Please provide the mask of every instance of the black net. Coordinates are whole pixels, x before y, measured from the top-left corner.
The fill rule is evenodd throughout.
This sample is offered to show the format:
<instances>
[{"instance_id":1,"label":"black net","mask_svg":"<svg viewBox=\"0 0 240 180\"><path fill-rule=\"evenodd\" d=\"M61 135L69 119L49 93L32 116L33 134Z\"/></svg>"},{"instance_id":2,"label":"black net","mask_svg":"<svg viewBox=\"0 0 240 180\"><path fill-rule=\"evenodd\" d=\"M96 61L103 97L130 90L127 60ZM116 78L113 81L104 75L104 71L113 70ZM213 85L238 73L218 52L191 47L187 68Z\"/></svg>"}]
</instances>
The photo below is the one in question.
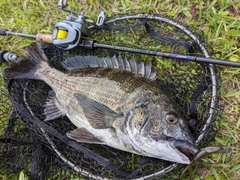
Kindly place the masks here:
<instances>
[{"instance_id":1,"label":"black net","mask_svg":"<svg viewBox=\"0 0 240 180\"><path fill-rule=\"evenodd\" d=\"M8 177L12 177L18 175L22 170L27 175L33 179L69 179L79 177L98 179L104 178L113 179L159 178L161 176L165 176L168 180L177 177L183 167L174 163L152 158L145 157L121 151L102 145L95 145L83 143L78 143L68 138L65 133L76 128L66 117L59 118L53 121L45 122L43 113L45 104L50 88L49 86L42 81L32 80L6 80L5 82L1 78L0 123L0 174L4 174ZM78 55L91 55L101 57L111 56L115 55L130 58L134 56L137 61L152 62L159 75L158 80L160 86L170 92L188 122L190 128L196 141L200 147L207 147L213 139L218 129L218 124L221 117L222 108L218 102L218 92L219 88L217 82L219 76L214 66L207 64L198 64L194 62L189 62L170 59L154 56L100 48L88 49L79 47L71 50L65 51L58 47L51 45L43 44L44 50L49 59L49 63L55 68L61 71L66 71L60 64L64 59ZM170 20L156 16L130 16L123 18L119 17L106 22L105 26L97 27L92 27L92 34L89 38L94 40L98 43L108 44L126 47L145 49L155 51L162 51L174 53L189 54L197 56L207 56L213 53L211 49L205 44L206 40L201 32L185 26L184 27ZM13 105L10 103L9 96Z\"/></svg>"}]
</instances>

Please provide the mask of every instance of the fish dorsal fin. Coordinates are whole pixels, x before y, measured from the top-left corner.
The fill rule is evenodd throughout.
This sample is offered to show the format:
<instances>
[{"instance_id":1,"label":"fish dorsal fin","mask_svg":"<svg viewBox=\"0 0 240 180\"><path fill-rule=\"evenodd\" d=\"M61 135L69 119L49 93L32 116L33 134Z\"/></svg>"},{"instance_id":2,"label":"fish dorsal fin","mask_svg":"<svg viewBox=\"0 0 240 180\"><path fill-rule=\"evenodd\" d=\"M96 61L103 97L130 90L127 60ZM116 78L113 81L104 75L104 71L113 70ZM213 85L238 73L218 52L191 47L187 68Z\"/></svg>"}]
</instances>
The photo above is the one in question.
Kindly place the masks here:
<instances>
[{"instance_id":1,"label":"fish dorsal fin","mask_svg":"<svg viewBox=\"0 0 240 180\"><path fill-rule=\"evenodd\" d=\"M129 61L131 69L132 72L137 73L137 68L138 70L137 66L138 67L136 62L134 58L133 58Z\"/></svg>"},{"instance_id":2,"label":"fish dorsal fin","mask_svg":"<svg viewBox=\"0 0 240 180\"><path fill-rule=\"evenodd\" d=\"M125 70L130 71L131 71L130 63L129 62L127 58L125 57L123 60L125 68Z\"/></svg>"},{"instance_id":3,"label":"fish dorsal fin","mask_svg":"<svg viewBox=\"0 0 240 180\"><path fill-rule=\"evenodd\" d=\"M56 119L62 116L64 116L64 113L57 107L56 103L56 99L55 95L53 91L49 91L47 100L45 106L44 104L45 109L44 107L44 113L43 113L46 117L44 121L47 121Z\"/></svg>"},{"instance_id":4,"label":"fish dorsal fin","mask_svg":"<svg viewBox=\"0 0 240 180\"><path fill-rule=\"evenodd\" d=\"M144 76L148 78L150 78L151 73L151 69L152 65L150 61L150 64L144 67L146 68L144 69L145 73Z\"/></svg>"},{"instance_id":5,"label":"fish dorsal fin","mask_svg":"<svg viewBox=\"0 0 240 180\"><path fill-rule=\"evenodd\" d=\"M98 67L111 68L129 71L130 72L136 73L144 77L154 80L156 79L156 73L152 71L152 66L151 62L150 64L146 66L143 62L139 64L138 65L134 57L130 60L129 60L125 57L123 58L120 54L117 58L115 54L113 57L107 56L107 57L87 56L79 56L71 57L66 59L62 62L62 66L66 69L70 71L77 70L90 67L94 68Z\"/></svg>"},{"instance_id":6,"label":"fish dorsal fin","mask_svg":"<svg viewBox=\"0 0 240 180\"><path fill-rule=\"evenodd\" d=\"M145 71L144 64L142 61L139 65L138 63L138 74L141 74L143 77L145 75Z\"/></svg>"},{"instance_id":7,"label":"fish dorsal fin","mask_svg":"<svg viewBox=\"0 0 240 180\"><path fill-rule=\"evenodd\" d=\"M116 55L115 54L112 58L113 68L118 69L119 69L118 57L117 59Z\"/></svg>"},{"instance_id":8,"label":"fish dorsal fin","mask_svg":"<svg viewBox=\"0 0 240 180\"><path fill-rule=\"evenodd\" d=\"M77 98L78 102L82 108L85 116L88 121L93 128L98 129L104 129L108 128L113 127L113 123L116 118L121 117L122 117L122 114L116 112L102 104L97 102L90 98L84 95L79 93L75 93L74 96Z\"/></svg>"}]
</instances>

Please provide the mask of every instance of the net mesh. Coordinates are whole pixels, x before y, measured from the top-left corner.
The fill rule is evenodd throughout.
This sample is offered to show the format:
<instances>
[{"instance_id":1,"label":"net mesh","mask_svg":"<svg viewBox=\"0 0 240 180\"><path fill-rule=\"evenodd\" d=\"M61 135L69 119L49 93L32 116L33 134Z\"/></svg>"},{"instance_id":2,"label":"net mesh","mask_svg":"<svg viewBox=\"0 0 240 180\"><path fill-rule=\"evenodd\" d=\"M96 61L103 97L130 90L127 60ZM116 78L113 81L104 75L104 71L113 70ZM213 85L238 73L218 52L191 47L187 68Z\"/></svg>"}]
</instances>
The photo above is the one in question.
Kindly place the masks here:
<instances>
[{"instance_id":1,"label":"net mesh","mask_svg":"<svg viewBox=\"0 0 240 180\"><path fill-rule=\"evenodd\" d=\"M113 179L157 178L162 175L167 179L171 179L178 176L184 166L176 166L174 163L152 158L145 157L121 151L102 145L95 145L83 143L78 143L66 137L65 133L76 128L65 116L52 121L44 122L44 107L50 88L48 85L41 81L33 80L5 80L1 79L0 94L0 174L4 174L8 177L12 177L18 175L22 170L29 177L36 179L69 179L79 177L85 177L96 179L106 178ZM49 59L49 63L55 68L61 71L65 71L60 62L69 57L84 55L91 55L102 57L120 55L129 59L134 56L137 61L152 62L153 66L158 72L158 80L159 85L170 93L181 110L186 119L196 141L202 134L203 138L199 142L199 147L205 147L209 145L217 132L222 110L222 106L218 103L218 84L212 82L212 76L219 80L219 75L216 70L212 72L212 67L207 64L199 64L192 62L181 61L148 55L105 49L95 48L97 49L75 48L71 50L65 51L58 47L47 44L43 44L44 50ZM96 40L94 42L134 48L138 48L156 51L162 51L174 53L189 54L197 56L205 56L200 46L198 41L194 39L181 28L166 21L152 18L157 16L146 16L141 18L129 16L130 18L117 17L107 21L105 25L100 27L88 27L93 30L90 39ZM213 54L212 50L206 44L206 40L203 34L195 29L183 25L195 35L206 49L209 54ZM203 137L203 126L207 127ZM216 86L217 92L213 92L213 86ZM214 106L211 105L214 98ZM213 111L209 110L214 107Z\"/></svg>"}]
</instances>

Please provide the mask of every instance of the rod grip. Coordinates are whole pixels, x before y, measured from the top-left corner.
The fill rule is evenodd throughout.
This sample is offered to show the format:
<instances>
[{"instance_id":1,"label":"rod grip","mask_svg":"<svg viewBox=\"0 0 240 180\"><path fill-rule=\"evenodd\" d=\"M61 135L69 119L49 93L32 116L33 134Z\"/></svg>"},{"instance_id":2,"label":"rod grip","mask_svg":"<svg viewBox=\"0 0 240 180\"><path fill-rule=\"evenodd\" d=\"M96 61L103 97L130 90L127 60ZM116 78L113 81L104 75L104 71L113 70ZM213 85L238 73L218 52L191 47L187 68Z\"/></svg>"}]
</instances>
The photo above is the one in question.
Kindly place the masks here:
<instances>
[{"instance_id":1,"label":"rod grip","mask_svg":"<svg viewBox=\"0 0 240 180\"><path fill-rule=\"evenodd\" d=\"M7 30L1 29L0 30L0 35L5 36L7 35Z\"/></svg>"},{"instance_id":2,"label":"rod grip","mask_svg":"<svg viewBox=\"0 0 240 180\"><path fill-rule=\"evenodd\" d=\"M52 43L53 41L52 34L46 34L38 33L36 36L36 40L39 41L47 43Z\"/></svg>"}]
</instances>

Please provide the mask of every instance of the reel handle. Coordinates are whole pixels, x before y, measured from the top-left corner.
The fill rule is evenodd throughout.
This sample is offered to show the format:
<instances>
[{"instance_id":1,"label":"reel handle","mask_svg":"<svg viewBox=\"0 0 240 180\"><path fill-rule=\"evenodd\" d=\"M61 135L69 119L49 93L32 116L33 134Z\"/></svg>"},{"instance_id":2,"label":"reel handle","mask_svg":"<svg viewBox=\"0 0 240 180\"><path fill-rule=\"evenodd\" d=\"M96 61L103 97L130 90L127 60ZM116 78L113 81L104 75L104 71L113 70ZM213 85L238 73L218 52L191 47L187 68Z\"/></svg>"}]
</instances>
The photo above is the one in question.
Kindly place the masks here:
<instances>
[{"instance_id":1,"label":"reel handle","mask_svg":"<svg viewBox=\"0 0 240 180\"><path fill-rule=\"evenodd\" d=\"M0 50L0 65L6 61L4 57L4 54L8 51L4 51Z\"/></svg>"},{"instance_id":2,"label":"reel handle","mask_svg":"<svg viewBox=\"0 0 240 180\"><path fill-rule=\"evenodd\" d=\"M62 9L67 7L67 0L61 0L58 2L58 6L61 10Z\"/></svg>"},{"instance_id":3,"label":"reel handle","mask_svg":"<svg viewBox=\"0 0 240 180\"><path fill-rule=\"evenodd\" d=\"M2 50L4 51L0 50L0 65L5 62L13 62L17 61L17 57L18 58L16 54L6 51Z\"/></svg>"}]
</instances>

